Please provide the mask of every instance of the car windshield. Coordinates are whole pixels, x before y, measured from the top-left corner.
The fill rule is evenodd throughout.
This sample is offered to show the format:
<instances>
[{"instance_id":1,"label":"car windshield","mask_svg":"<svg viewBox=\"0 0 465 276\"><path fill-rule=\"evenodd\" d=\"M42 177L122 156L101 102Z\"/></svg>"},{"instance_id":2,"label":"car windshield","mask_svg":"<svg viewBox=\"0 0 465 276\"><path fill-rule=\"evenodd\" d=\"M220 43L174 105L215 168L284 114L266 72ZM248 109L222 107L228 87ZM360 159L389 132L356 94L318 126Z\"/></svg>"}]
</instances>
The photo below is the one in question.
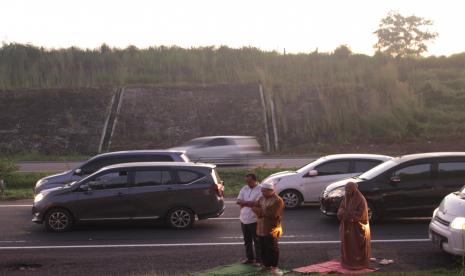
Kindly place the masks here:
<instances>
[{"instance_id":1,"label":"car windshield","mask_svg":"<svg viewBox=\"0 0 465 276\"><path fill-rule=\"evenodd\" d=\"M307 172L312 168L326 160L325 158L319 158L300 168L296 171L298 173Z\"/></svg>"},{"instance_id":2,"label":"car windshield","mask_svg":"<svg viewBox=\"0 0 465 276\"><path fill-rule=\"evenodd\" d=\"M389 160L373 168L358 176L356 177L363 180L370 180L387 170L393 167L398 164L397 162L393 160Z\"/></svg>"}]
</instances>

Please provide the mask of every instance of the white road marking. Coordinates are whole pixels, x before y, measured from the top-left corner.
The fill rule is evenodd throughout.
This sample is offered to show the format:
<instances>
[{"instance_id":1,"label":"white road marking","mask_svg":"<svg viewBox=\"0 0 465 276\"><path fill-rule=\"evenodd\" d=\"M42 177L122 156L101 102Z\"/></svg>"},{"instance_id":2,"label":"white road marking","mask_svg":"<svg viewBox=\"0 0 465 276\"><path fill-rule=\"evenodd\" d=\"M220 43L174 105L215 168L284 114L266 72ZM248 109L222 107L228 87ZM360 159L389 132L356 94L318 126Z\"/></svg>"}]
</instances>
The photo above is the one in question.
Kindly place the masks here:
<instances>
[{"instance_id":1,"label":"white road marking","mask_svg":"<svg viewBox=\"0 0 465 276\"><path fill-rule=\"evenodd\" d=\"M20 204L0 204L0 207L8 208L9 207L31 207L34 205L30 204L32 205ZM236 204L236 202L234 201L226 201L223 203L228 204Z\"/></svg>"},{"instance_id":2,"label":"white road marking","mask_svg":"<svg viewBox=\"0 0 465 276\"><path fill-rule=\"evenodd\" d=\"M279 238L305 238L312 237L312 235L284 235ZM243 236L226 236L224 237L217 237L220 239L243 239Z\"/></svg>"},{"instance_id":3,"label":"white road marking","mask_svg":"<svg viewBox=\"0 0 465 276\"><path fill-rule=\"evenodd\" d=\"M120 244L86 245L59 245L55 246L51 245L43 246L0 246L0 250L10 250L33 249L74 249L97 248L130 248L153 247L183 247L206 246L222 246L241 245L244 243L240 242L222 242L220 243L182 243L160 244ZM282 241L278 244L284 245L307 244L339 244L341 241ZM393 239L391 240L372 240L372 243L388 243L421 242L430 242L430 239Z\"/></svg>"},{"instance_id":4,"label":"white road marking","mask_svg":"<svg viewBox=\"0 0 465 276\"><path fill-rule=\"evenodd\" d=\"M23 240L18 240L20 241L0 241L0 243L24 243L27 241Z\"/></svg>"},{"instance_id":5,"label":"white road marking","mask_svg":"<svg viewBox=\"0 0 465 276\"><path fill-rule=\"evenodd\" d=\"M13 207L32 207L32 205L0 205L0 207L8 208Z\"/></svg>"}]
</instances>

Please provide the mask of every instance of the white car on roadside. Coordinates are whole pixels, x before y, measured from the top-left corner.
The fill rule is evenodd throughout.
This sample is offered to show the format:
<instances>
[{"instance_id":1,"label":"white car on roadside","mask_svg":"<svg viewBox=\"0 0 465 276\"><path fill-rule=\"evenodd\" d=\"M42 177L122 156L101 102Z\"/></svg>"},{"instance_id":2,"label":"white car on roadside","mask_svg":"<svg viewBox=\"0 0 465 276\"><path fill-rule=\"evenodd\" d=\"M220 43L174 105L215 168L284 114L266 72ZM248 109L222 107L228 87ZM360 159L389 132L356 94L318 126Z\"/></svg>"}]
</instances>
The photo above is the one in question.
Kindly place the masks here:
<instances>
[{"instance_id":1,"label":"white car on roadside","mask_svg":"<svg viewBox=\"0 0 465 276\"><path fill-rule=\"evenodd\" d=\"M437 209L435 209L429 228L429 236L433 243L439 246L444 251L453 255L465 255L465 187L460 190L460 191L449 194L443 200ZM464 169L461 173L465 173Z\"/></svg>"},{"instance_id":2,"label":"white car on roadside","mask_svg":"<svg viewBox=\"0 0 465 276\"><path fill-rule=\"evenodd\" d=\"M303 203L317 203L322 192L328 185L336 181L356 176L388 160L393 158L389 156L369 154L339 154L335 155L330 155L322 157L314 161L295 171L286 171L273 174L264 179L263 183L273 183L277 192L283 199L286 207L290 209L297 208Z\"/></svg>"}]
</instances>

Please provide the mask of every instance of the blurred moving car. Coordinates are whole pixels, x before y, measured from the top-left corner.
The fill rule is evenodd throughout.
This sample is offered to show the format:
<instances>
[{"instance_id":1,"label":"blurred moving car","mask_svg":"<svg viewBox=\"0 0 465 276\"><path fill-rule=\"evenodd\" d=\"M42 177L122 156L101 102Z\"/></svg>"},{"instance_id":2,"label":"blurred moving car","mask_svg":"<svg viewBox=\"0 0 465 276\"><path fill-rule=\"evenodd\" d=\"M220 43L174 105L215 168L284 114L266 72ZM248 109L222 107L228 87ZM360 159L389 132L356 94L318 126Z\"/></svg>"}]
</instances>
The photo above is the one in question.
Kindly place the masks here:
<instances>
[{"instance_id":1,"label":"blurred moving car","mask_svg":"<svg viewBox=\"0 0 465 276\"><path fill-rule=\"evenodd\" d=\"M304 166L296 171L286 171L273 174L264 179L262 183L273 183L277 192L283 199L286 207L290 209L299 207L304 202L318 202L322 191L331 183L338 180L352 177L360 174L392 158L389 156L369 154L339 154L335 155L330 155L322 157Z\"/></svg>"},{"instance_id":2,"label":"blurred moving car","mask_svg":"<svg viewBox=\"0 0 465 276\"><path fill-rule=\"evenodd\" d=\"M103 168L91 175L79 181L60 187L44 190L35 196L32 212L33 216L32 221L38 223L45 222L46 229L56 232L63 232L69 230L76 223L90 221L150 220L157 219L164 219L169 226L176 229L187 229L194 223L196 216L201 219L221 216L224 210L224 186L215 169L215 165L207 164L172 162L137 162L109 166Z\"/></svg>"},{"instance_id":3,"label":"blurred moving car","mask_svg":"<svg viewBox=\"0 0 465 276\"><path fill-rule=\"evenodd\" d=\"M445 197L439 206L433 213L433 217L429 226L429 236L432 242L440 247L444 251L453 255L461 255L465 254L465 188L464 186L461 190L450 194ZM451 173L451 178L461 175L462 179L465 179L465 161L459 165L457 164L455 169L447 173Z\"/></svg>"},{"instance_id":4,"label":"blurred moving car","mask_svg":"<svg viewBox=\"0 0 465 276\"><path fill-rule=\"evenodd\" d=\"M111 152L97 155L77 167L77 168L57 174L48 176L38 180L36 183L34 191L36 195L42 190L61 186L71 182L80 180L82 178L95 172L101 168L107 166L120 163L141 162L188 162L190 161L183 151L157 150L134 150L130 151L125 151Z\"/></svg>"},{"instance_id":5,"label":"blurred moving car","mask_svg":"<svg viewBox=\"0 0 465 276\"><path fill-rule=\"evenodd\" d=\"M465 166L465 152L445 152L441 153L426 153L401 156L388 161L350 180L359 184L359 189L368 201L370 219L377 219L388 213L403 213L408 216L420 211L432 212L446 195L459 189L465 182L465 174L461 173ZM342 180L329 185L323 193L320 200L322 213L331 216L336 216L339 205L344 196L347 180Z\"/></svg>"},{"instance_id":6,"label":"blurred moving car","mask_svg":"<svg viewBox=\"0 0 465 276\"><path fill-rule=\"evenodd\" d=\"M197 162L205 162L217 164L241 164L246 162L249 158L253 158L258 156L262 153L260 145L255 137L249 136L210 136L208 137L202 137L191 140L184 144L178 147L171 148L170 150L185 151L191 160Z\"/></svg>"}]
</instances>

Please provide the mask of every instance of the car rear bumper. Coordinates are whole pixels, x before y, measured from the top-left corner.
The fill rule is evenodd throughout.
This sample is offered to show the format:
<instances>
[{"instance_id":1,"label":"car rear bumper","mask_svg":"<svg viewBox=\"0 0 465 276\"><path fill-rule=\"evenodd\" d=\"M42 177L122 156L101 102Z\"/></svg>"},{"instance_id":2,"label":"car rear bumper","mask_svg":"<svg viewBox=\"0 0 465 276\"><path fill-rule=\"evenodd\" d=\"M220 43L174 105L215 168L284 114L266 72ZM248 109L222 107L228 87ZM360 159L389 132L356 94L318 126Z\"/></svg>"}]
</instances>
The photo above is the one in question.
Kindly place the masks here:
<instances>
[{"instance_id":1,"label":"car rear bumper","mask_svg":"<svg viewBox=\"0 0 465 276\"><path fill-rule=\"evenodd\" d=\"M465 246L464 242L465 238L465 230L454 229L449 226L444 225L439 222L433 218L430 224L429 229L429 238L434 244L438 246L444 251L450 254L457 255L463 255L465 252Z\"/></svg>"},{"instance_id":2,"label":"car rear bumper","mask_svg":"<svg viewBox=\"0 0 465 276\"><path fill-rule=\"evenodd\" d=\"M320 210L322 214L329 216L336 216L337 214L338 209L341 202L342 198L336 198L324 197L320 197Z\"/></svg>"},{"instance_id":3,"label":"car rear bumper","mask_svg":"<svg viewBox=\"0 0 465 276\"><path fill-rule=\"evenodd\" d=\"M224 213L225 209L225 207L223 203L220 208L214 212L201 214L197 214L198 219L201 220L210 218L214 218L219 217Z\"/></svg>"}]
</instances>

